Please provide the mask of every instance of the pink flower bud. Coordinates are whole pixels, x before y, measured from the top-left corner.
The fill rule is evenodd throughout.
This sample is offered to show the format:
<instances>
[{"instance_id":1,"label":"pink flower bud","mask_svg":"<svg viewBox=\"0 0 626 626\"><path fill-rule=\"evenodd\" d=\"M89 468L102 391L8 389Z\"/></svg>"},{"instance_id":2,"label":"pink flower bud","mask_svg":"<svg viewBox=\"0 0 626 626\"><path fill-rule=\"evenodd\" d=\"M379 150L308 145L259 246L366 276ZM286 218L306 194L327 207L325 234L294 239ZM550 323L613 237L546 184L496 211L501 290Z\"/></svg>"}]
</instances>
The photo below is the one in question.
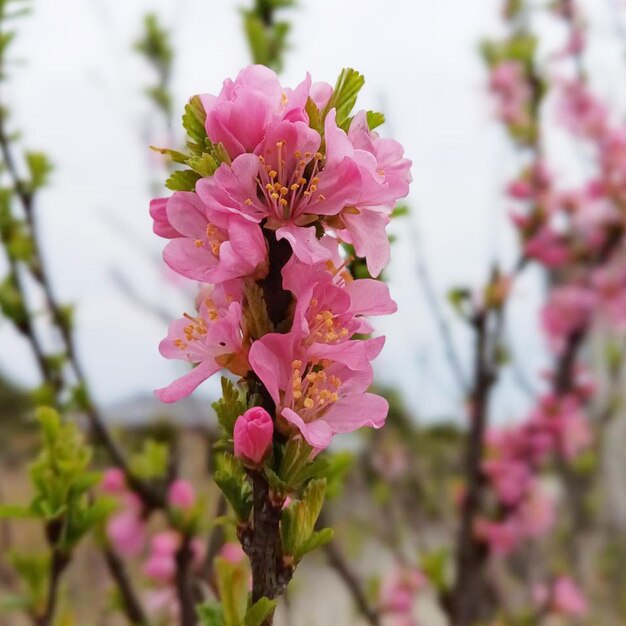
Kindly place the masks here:
<instances>
[{"instance_id":1,"label":"pink flower bud","mask_svg":"<svg viewBox=\"0 0 626 626\"><path fill-rule=\"evenodd\" d=\"M186 480L179 479L171 483L168 492L168 504L172 507L187 510L194 506L196 498L195 497L195 491L192 485Z\"/></svg>"},{"instance_id":2,"label":"pink flower bud","mask_svg":"<svg viewBox=\"0 0 626 626\"><path fill-rule=\"evenodd\" d=\"M106 493L115 494L123 492L126 486L125 476L122 470L118 468L109 468L103 472L101 483L101 487Z\"/></svg>"},{"instance_id":3,"label":"pink flower bud","mask_svg":"<svg viewBox=\"0 0 626 626\"><path fill-rule=\"evenodd\" d=\"M274 428L272 419L268 412L261 407L253 407L237 418L234 428L234 450L235 456L257 467L263 460L271 446Z\"/></svg>"}]
</instances>

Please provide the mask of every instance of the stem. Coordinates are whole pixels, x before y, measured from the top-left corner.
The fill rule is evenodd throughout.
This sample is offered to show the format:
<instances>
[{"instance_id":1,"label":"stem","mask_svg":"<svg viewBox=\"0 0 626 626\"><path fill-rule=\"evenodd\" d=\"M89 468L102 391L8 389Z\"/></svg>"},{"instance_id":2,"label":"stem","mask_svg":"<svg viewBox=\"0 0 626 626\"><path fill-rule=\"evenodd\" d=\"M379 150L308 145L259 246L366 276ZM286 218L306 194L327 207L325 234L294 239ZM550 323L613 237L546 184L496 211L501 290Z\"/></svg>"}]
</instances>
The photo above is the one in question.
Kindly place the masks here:
<instances>
[{"instance_id":1,"label":"stem","mask_svg":"<svg viewBox=\"0 0 626 626\"><path fill-rule=\"evenodd\" d=\"M253 488L253 525L250 544L247 548L251 563L253 583L252 590L252 599L253 603L264 597L274 599L283 593L291 577L292 570L283 564L280 530L281 506L272 502L269 485L262 472L250 472ZM263 626L271 626L273 619L273 613L264 621Z\"/></svg>"},{"instance_id":2,"label":"stem","mask_svg":"<svg viewBox=\"0 0 626 626\"><path fill-rule=\"evenodd\" d=\"M123 604L123 610L129 622L136 626L142 626L148 623L144 611L133 587L123 562L114 551L107 547L104 547L103 552L109 571L117 586L122 598Z\"/></svg>"},{"instance_id":3,"label":"stem","mask_svg":"<svg viewBox=\"0 0 626 626\"><path fill-rule=\"evenodd\" d=\"M61 579L63 573L69 563L69 558L57 548L53 548L52 552L49 577L49 582L46 603L42 614L34 617L34 621L37 626L53 626L55 614L58 602L58 596Z\"/></svg>"},{"instance_id":4,"label":"stem","mask_svg":"<svg viewBox=\"0 0 626 626\"><path fill-rule=\"evenodd\" d=\"M342 580L353 598L355 605L360 613L370 626L380 626L381 622L380 615L375 609L371 607L366 596L361 583L355 572L351 570L348 564L334 542L330 542L324 548L329 564Z\"/></svg>"},{"instance_id":5,"label":"stem","mask_svg":"<svg viewBox=\"0 0 626 626\"><path fill-rule=\"evenodd\" d=\"M193 574L191 570L191 566L193 561L193 552L191 546L191 537L186 534L183 538L181 545L178 550L175 557L176 563L176 578L175 580L180 612L180 626L195 626L197 622L196 606L197 600Z\"/></svg>"},{"instance_id":6,"label":"stem","mask_svg":"<svg viewBox=\"0 0 626 626\"><path fill-rule=\"evenodd\" d=\"M461 509L461 521L458 537L456 561L458 569L452 607L456 626L470 626L480 618L484 609L486 584L484 568L488 554L487 547L475 537L474 529L476 518L481 511L484 480L481 468L484 450L484 439L487 426L489 401L495 378L490 366L487 353L489 341L488 328L488 313L482 312L475 317L474 324L476 334L475 341L474 383L470 401L470 424L464 465L467 485Z\"/></svg>"}]
</instances>

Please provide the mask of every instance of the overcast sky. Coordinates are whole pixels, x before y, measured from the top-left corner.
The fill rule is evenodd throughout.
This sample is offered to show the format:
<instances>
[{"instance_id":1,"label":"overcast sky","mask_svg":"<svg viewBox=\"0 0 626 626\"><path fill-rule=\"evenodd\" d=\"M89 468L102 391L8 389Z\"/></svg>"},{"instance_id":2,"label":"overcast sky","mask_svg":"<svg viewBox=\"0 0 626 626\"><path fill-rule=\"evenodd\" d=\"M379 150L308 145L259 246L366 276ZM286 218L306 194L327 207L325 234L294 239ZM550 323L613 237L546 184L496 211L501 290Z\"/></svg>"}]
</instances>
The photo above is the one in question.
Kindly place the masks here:
<instances>
[{"instance_id":1,"label":"overcast sky","mask_svg":"<svg viewBox=\"0 0 626 626\"><path fill-rule=\"evenodd\" d=\"M232 77L249 61L238 12L242 0L34 0L35 13L22 22L14 54L23 61L5 95L13 102L14 122L24 130L27 146L47 151L56 164L52 187L41 196L37 209L54 286L61 299L78 305L78 346L98 398L103 402L114 402L161 386L183 371L184 365L162 359L156 350L166 324L144 312L121 292L111 272L119 272L148 300L159 303L174 316L191 307L191 298L171 283L158 260L163 243L153 236L147 210L154 162L147 148L148 143L166 144L171 141L156 122L141 90L154 79L143 61L130 49L146 11L156 11L173 31L176 57L173 87L178 111L192 93L219 91L223 78ZM293 86L310 70L314 79L333 82L341 67L352 66L364 73L367 81L360 102L363 108L383 109L389 122L387 130L403 143L413 163L412 216L394 226L398 236L389 273L392 291L401 311L381 326L389 341L376 366L380 381L400 386L415 412L424 418L459 414L459 395L443 357L439 338L416 276L417 252L425 259L439 299L453 285L479 285L494 257L512 263L517 248L506 218L507 205L500 193L508 175L515 171L516 156L491 118L491 106L485 92L485 73L476 50L481 38L502 32L498 16L499 0L301 0L299 9L289 12L294 25L283 81ZM595 79L599 90L619 105L624 103L624 41L616 17L621 0L587 0L586 5L595 42L588 62L599 71ZM538 277L531 272L516 287L512 317L513 346L530 377L546 358L533 316L542 291ZM0 367L24 383L36 382L29 352L4 323L0 328ZM504 420L522 412L526 400L510 380L498 396L497 413ZM459 325L453 326L463 358L468 358L467 336ZM206 397L215 395L205 386Z\"/></svg>"}]
</instances>

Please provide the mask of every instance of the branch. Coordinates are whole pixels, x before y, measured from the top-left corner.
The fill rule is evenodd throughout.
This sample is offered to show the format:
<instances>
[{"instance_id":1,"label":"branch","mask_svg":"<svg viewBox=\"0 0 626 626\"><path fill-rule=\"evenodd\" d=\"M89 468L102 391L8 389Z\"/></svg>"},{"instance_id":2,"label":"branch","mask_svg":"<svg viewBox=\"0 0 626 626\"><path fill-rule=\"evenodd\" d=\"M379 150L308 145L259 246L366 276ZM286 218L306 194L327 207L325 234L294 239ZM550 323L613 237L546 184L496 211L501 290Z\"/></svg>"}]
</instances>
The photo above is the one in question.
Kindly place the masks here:
<instances>
[{"instance_id":1,"label":"branch","mask_svg":"<svg viewBox=\"0 0 626 626\"><path fill-rule=\"evenodd\" d=\"M119 590L123 603L123 610L129 622L136 626L143 626L148 623L144 611L133 587L125 567L124 563L112 549L108 547L104 547L103 552L109 571Z\"/></svg>"}]
</instances>

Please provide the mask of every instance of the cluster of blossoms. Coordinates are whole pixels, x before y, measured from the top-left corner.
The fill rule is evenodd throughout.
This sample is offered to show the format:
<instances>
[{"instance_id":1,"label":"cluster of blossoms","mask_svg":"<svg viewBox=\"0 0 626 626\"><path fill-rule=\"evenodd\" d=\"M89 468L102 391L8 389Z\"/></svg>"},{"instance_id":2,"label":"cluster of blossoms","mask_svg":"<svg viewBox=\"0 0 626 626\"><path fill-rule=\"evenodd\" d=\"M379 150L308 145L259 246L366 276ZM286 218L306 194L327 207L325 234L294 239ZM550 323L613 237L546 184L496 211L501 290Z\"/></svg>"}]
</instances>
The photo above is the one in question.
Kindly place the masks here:
<instances>
[{"instance_id":1,"label":"cluster of blossoms","mask_svg":"<svg viewBox=\"0 0 626 626\"><path fill-rule=\"evenodd\" d=\"M401 145L370 130L368 114L360 112L350 118L344 115L340 90L307 78L294 90L283 88L272 70L252 65L224 84L219 96L200 95L207 145L218 146L222 162L210 176L198 176L192 191L176 191L171 197L154 200L151 205L155 233L170 240L164 252L165 261L175 272L202 283L197 300L197 313L175 320L159 349L165 358L186 360L196 367L156 394L164 403L185 397L214 373L224 369L239 377L254 375L264 386L277 409L269 422L259 415L246 417L246 427L239 426L236 434L248 437L235 445L248 448L246 455L257 463L275 428L284 434L299 433L315 450L325 449L336 433L350 432L364 425L380 427L386 418L387 402L367 392L372 380L371 362L382 348L383 338L361 340L373 329L364 316L394 313L396 307L383 283L373 279L353 279L342 247L349 244L357 255L364 258L371 276L377 277L389 259L389 243L385 229L397 200L408 193L410 162L404 158Z\"/></svg>"},{"instance_id":2,"label":"cluster of blossoms","mask_svg":"<svg viewBox=\"0 0 626 626\"><path fill-rule=\"evenodd\" d=\"M570 461L591 445L593 439L587 408L593 389L582 377L576 351L593 324L598 321L613 329L622 330L626 322L626 260L623 255L626 220L622 204L626 187L626 125L612 123L607 107L594 96L582 79L556 80L559 119L575 140L583 140L591 146L596 156L597 170L580 189L562 191L557 188L540 149L532 150L533 159L507 187L508 196L519 205L511 217L522 241L524 257L543 266L550 278L551 288L541 314L542 328L556 361L553 373L549 374L550 391L539 397L535 407L520 425L489 432L483 472L495 501L495 515L477 523L477 532L495 553L508 554L526 538L545 534L552 525L554 504L542 489L541 472L552 458ZM492 69L491 86L501 107L505 101L503 93L524 93L531 85L532 63L523 64L517 61L502 61ZM569 25L570 38L565 55L576 57L583 49L582 21L573 2L555 3L555 10ZM500 115L509 128L518 122L511 117Z\"/></svg>"},{"instance_id":3,"label":"cluster of blossoms","mask_svg":"<svg viewBox=\"0 0 626 626\"><path fill-rule=\"evenodd\" d=\"M497 109L496 114L501 121L508 126L519 128L527 126L531 120L530 111L532 91L528 83L525 68L521 62L513 60L504 60L493 66L491 70L489 81L489 88L495 99Z\"/></svg>"},{"instance_id":4,"label":"cluster of blossoms","mask_svg":"<svg viewBox=\"0 0 626 626\"><path fill-rule=\"evenodd\" d=\"M109 518L106 528L107 537L114 551L120 556L128 558L140 558L142 562L142 571L147 581L151 583L151 587L146 595L146 607L151 615L168 617L176 620L178 616L178 598L175 584L176 568L176 555L185 539L182 532L172 529L164 530L151 534L148 522L149 515L136 495L128 488L123 472L117 468L112 468L105 471L101 483L102 492L116 498L119 510ZM187 480L177 479L170 484L167 496L167 503L170 511L182 518L190 516L196 506L197 500L193 486ZM192 570L199 570L205 558L205 542L199 537L193 537L188 541L192 556Z\"/></svg>"},{"instance_id":5,"label":"cluster of blossoms","mask_svg":"<svg viewBox=\"0 0 626 626\"><path fill-rule=\"evenodd\" d=\"M385 623L391 626L419 626L415 616L416 608L416 598L426 585L427 581L423 573L414 567L406 565L400 565L387 576L382 584L380 592L380 605L379 610L381 615L385 616Z\"/></svg>"},{"instance_id":6,"label":"cluster of blossoms","mask_svg":"<svg viewBox=\"0 0 626 626\"><path fill-rule=\"evenodd\" d=\"M494 554L508 555L527 539L541 537L551 530L555 521L555 500L540 477L543 469L556 458L569 462L586 449L592 440L588 417L583 408L589 396L590 389L580 384L576 391L563 396L550 392L543 395L528 417L518 425L502 428L495 428L487 433L487 457L483 463L483 473L490 487L493 497L494 514L492 518L483 518L478 521L476 531Z\"/></svg>"},{"instance_id":7,"label":"cluster of blossoms","mask_svg":"<svg viewBox=\"0 0 626 626\"><path fill-rule=\"evenodd\" d=\"M586 616L588 609L587 601L583 593L574 580L567 576L562 576L554 580L550 586L544 584L536 586L533 590L533 599L538 609L549 614L581 619Z\"/></svg>"}]
</instances>

